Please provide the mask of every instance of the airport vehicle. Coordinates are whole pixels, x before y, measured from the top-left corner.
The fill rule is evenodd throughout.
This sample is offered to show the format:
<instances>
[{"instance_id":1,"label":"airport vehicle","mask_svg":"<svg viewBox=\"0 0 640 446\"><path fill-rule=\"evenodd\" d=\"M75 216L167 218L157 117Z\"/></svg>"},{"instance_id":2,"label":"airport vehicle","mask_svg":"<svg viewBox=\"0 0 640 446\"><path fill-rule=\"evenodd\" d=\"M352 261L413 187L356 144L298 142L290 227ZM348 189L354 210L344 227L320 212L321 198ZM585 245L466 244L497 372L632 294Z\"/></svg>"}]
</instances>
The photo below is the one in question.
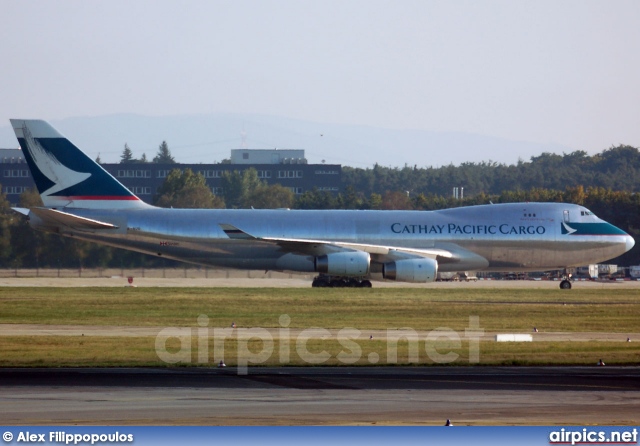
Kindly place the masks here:
<instances>
[{"instance_id":1,"label":"airport vehicle","mask_svg":"<svg viewBox=\"0 0 640 446\"><path fill-rule=\"evenodd\" d=\"M27 216L33 228L62 235L205 266L321 273L313 282L313 286L371 286L370 278L381 278L403 282L428 282L436 280L437 271L536 271L555 270L603 261L623 254L634 246L634 239L620 229L600 219L582 206L559 203L533 203L493 204L433 211L266 210L168 209L151 206L142 201L45 121L37 120L10 120L43 201L44 207L15 210ZM566 276L559 286L564 289L572 288Z\"/></svg>"}]
</instances>

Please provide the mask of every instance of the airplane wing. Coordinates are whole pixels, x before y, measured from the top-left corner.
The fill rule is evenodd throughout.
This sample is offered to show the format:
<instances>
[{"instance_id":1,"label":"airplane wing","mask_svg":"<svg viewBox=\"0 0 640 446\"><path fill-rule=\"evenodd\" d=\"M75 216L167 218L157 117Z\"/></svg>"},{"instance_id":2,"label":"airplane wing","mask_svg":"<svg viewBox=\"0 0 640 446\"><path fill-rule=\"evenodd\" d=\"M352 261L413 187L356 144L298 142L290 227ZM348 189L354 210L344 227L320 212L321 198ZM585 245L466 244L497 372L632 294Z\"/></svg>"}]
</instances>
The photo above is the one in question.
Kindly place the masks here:
<instances>
[{"instance_id":1,"label":"airplane wing","mask_svg":"<svg viewBox=\"0 0 640 446\"><path fill-rule=\"evenodd\" d=\"M416 258L430 258L438 260L451 260L455 258L454 254L449 251L435 248L429 249L419 249L378 245L347 242L306 239L276 238L278 237L259 237L252 235L229 224L218 224L229 238L241 240L255 240L280 245L285 251L295 253L317 255L322 255L332 252L345 251L362 251L371 254L374 260L384 262L394 260Z\"/></svg>"},{"instance_id":2,"label":"airplane wing","mask_svg":"<svg viewBox=\"0 0 640 446\"><path fill-rule=\"evenodd\" d=\"M118 229L118 226L109 223L78 216L57 210L53 209L37 207L39 208L31 208L30 212L34 214L45 222L67 227L72 229L79 230L114 229ZM23 208L15 208L16 211L24 214Z\"/></svg>"}]
</instances>

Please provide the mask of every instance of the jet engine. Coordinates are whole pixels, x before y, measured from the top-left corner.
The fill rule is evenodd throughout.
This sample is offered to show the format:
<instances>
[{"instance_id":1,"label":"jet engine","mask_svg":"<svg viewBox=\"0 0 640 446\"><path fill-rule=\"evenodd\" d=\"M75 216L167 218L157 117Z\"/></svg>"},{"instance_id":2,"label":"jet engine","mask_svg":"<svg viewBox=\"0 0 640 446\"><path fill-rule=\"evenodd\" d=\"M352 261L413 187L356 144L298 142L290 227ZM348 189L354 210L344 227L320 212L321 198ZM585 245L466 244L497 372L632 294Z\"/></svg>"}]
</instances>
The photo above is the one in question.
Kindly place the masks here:
<instances>
[{"instance_id":1,"label":"jet engine","mask_svg":"<svg viewBox=\"0 0 640 446\"><path fill-rule=\"evenodd\" d=\"M350 251L346 252L340 252L319 256L315 258L315 270L320 273L339 276L363 276L369 273L370 259L370 255L362 251Z\"/></svg>"},{"instance_id":2,"label":"jet engine","mask_svg":"<svg viewBox=\"0 0 640 446\"><path fill-rule=\"evenodd\" d=\"M399 260L392 262L385 263L383 266L383 276L385 279L405 282L413 282L417 283L426 282L433 282L436 278L438 266L436 259L424 258L414 259Z\"/></svg>"}]
</instances>

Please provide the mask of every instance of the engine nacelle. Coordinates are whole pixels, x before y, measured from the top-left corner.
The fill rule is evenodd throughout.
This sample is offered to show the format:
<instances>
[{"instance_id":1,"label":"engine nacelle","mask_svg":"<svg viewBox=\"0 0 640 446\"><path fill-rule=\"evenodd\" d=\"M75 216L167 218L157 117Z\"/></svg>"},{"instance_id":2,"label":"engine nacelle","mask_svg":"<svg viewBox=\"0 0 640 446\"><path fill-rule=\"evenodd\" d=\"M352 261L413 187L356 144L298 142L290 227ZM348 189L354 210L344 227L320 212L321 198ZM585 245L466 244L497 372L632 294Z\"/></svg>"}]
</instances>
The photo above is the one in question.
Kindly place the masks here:
<instances>
[{"instance_id":1,"label":"engine nacelle","mask_svg":"<svg viewBox=\"0 0 640 446\"><path fill-rule=\"evenodd\" d=\"M413 259L401 260L385 263L383 267L383 276L385 279L405 282L416 282L414 283L433 282L436 278L438 266L436 259L424 258L419 259Z\"/></svg>"},{"instance_id":2,"label":"engine nacelle","mask_svg":"<svg viewBox=\"0 0 640 446\"><path fill-rule=\"evenodd\" d=\"M370 255L362 251L350 251L348 252L341 252L333 253L316 257L315 262L315 270L320 273L342 276L363 276L369 273L370 259Z\"/></svg>"}]
</instances>

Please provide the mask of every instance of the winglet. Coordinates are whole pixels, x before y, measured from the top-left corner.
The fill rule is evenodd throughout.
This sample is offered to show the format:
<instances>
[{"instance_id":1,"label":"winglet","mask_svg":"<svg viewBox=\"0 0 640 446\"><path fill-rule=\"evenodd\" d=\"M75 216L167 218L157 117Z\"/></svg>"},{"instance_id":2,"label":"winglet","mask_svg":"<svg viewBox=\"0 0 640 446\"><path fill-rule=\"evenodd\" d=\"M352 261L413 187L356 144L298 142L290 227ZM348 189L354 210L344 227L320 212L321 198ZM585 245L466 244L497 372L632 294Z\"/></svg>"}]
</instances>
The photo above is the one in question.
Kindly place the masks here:
<instances>
[{"instance_id":1,"label":"winglet","mask_svg":"<svg viewBox=\"0 0 640 446\"><path fill-rule=\"evenodd\" d=\"M228 237L232 239L241 240L246 240L257 239L256 237L243 231L232 225L228 224L223 224L219 224L219 225Z\"/></svg>"}]
</instances>

